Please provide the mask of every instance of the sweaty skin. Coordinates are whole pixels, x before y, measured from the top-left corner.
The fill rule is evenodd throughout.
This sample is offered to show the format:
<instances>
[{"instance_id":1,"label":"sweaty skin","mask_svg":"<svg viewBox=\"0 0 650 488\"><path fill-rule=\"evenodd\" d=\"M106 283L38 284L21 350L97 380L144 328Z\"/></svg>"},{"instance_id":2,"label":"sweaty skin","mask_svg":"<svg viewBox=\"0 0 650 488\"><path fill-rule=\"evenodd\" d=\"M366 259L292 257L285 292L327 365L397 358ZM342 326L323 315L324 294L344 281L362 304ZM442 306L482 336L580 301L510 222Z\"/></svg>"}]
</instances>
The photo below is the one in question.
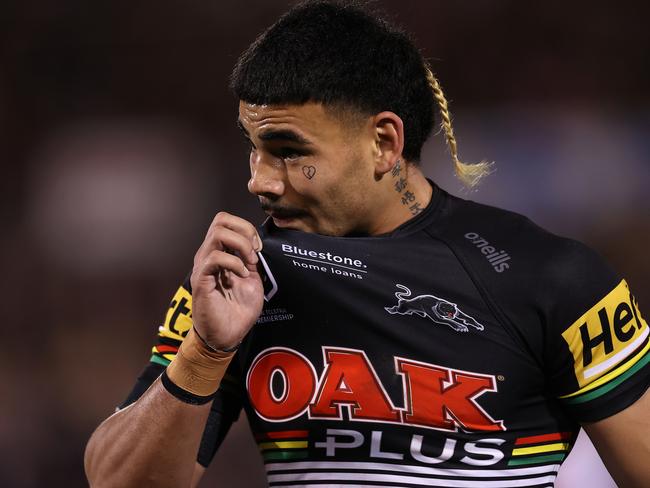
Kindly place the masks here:
<instances>
[{"instance_id":1,"label":"sweaty skin","mask_svg":"<svg viewBox=\"0 0 650 488\"><path fill-rule=\"evenodd\" d=\"M650 453L650 390L646 390L645 394L638 400L627 408L610 417L597 422L584 424L583 426L611 475L620 488L647 488L650 483L650 464L647 460Z\"/></svg>"},{"instance_id":2,"label":"sweaty skin","mask_svg":"<svg viewBox=\"0 0 650 488\"><path fill-rule=\"evenodd\" d=\"M382 112L373 116L352 118L344 116L315 103L294 106L256 105L240 102L239 125L251 146L250 160L251 176L248 186L250 191L256 195L277 226L322 234L339 236L352 234L375 235L390 232L415 214L408 208L417 202L424 209L431 197L431 187L417 166L404 163L401 156L403 145L403 123L393 112ZM402 193L396 191L396 184L403 179ZM409 206L401 202L408 190ZM304 167L308 167L312 178L305 178ZM396 165L400 172L392 174Z\"/></svg>"},{"instance_id":3,"label":"sweaty skin","mask_svg":"<svg viewBox=\"0 0 650 488\"><path fill-rule=\"evenodd\" d=\"M310 103L299 106L257 106L241 102L239 124L251 145L250 163L251 175L248 187L279 227L339 236L355 234L374 235L389 232L408 220L429 203L432 189L418 168L402 158L403 123L394 113L386 112L350 121L319 105ZM186 404L172 397L157 379L138 401L104 421L89 440L85 460L86 473L92 487L184 487L197 485L204 469L196 463L196 455L210 407L210 403L199 406ZM215 218L196 256L191 280L193 289L194 325L208 342L218 347L229 347L239 342L259 315L262 304L262 286L256 267L255 251L262 245L253 224L235 216L221 213ZM620 487L645 487L650 476L650 463L642 461L650 454L650 394L646 394L634 404L610 418L584 426ZM303 167L314 167L312 178L305 177Z\"/></svg>"},{"instance_id":4,"label":"sweaty skin","mask_svg":"<svg viewBox=\"0 0 650 488\"><path fill-rule=\"evenodd\" d=\"M199 480L196 458L200 441L210 408L210 403L198 406L185 403L172 396L157 379L138 401L108 418L95 431L88 443L85 458L85 470L92 487L185 487ZM201 246L195 256L191 281L193 290L194 326L207 342L217 348L227 348L239 343L258 317L263 304L263 287L257 268L257 252L262 248L261 240L254 226L241 218L221 212L214 219Z\"/></svg>"},{"instance_id":5,"label":"sweaty skin","mask_svg":"<svg viewBox=\"0 0 650 488\"><path fill-rule=\"evenodd\" d=\"M251 145L249 191L258 197L261 205L280 227L337 236L353 234L375 235L389 232L413 217L412 204L417 203L424 209L431 197L431 187L418 168L402 160L403 123L393 112L384 112L351 122L318 104L310 103L299 106L257 106L241 102L239 123ZM198 406L184 403L172 396L157 379L135 403L111 416L98 427L89 440L85 456L85 472L92 487L184 487L197 485L204 470L195 460L211 403ZM261 241L254 226L241 218L221 212L215 217L195 257L191 281L193 292L193 322L201 337L216 348L228 348L240 342L258 317L263 304L263 287L257 271L257 251L261 249Z\"/></svg>"}]
</instances>

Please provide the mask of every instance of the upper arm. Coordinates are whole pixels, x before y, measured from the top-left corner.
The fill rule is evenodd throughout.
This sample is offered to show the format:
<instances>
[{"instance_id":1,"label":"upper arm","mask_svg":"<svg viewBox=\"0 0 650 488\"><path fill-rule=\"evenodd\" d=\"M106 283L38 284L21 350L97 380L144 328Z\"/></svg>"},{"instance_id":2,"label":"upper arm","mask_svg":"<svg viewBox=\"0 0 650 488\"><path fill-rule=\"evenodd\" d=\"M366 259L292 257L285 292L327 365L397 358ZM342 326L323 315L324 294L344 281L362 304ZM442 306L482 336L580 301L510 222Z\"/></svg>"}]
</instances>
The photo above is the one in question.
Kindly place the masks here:
<instances>
[{"instance_id":1,"label":"upper arm","mask_svg":"<svg viewBox=\"0 0 650 488\"><path fill-rule=\"evenodd\" d=\"M650 376L650 330L641 312L638 302L624 279L610 269L598 255L584 245L568 240L555 253L553 262L544 263L546 293L539 293L543 305L546 333L544 351L544 360L550 393L559 399L566 412L579 423L593 423L615 416L637 401L647 389Z\"/></svg>"},{"instance_id":2,"label":"upper arm","mask_svg":"<svg viewBox=\"0 0 650 488\"><path fill-rule=\"evenodd\" d=\"M595 422L614 416L636 402L647 389L650 375L650 331L626 282L622 281L603 297L595 300L581 315L564 322L561 333L552 335L551 343L554 347L548 349L558 367L553 369L553 383L557 386L555 392L567 411L579 422Z\"/></svg>"},{"instance_id":3,"label":"upper arm","mask_svg":"<svg viewBox=\"0 0 650 488\"><path fill-rule=\"evenodd\" d=\"M191 488L196 488L202 478L202 477L206 470L207 469L197 462L195 465L194 473L193 474L191 484Z\"/></svg>"},{"instance_id":4,"label":"upper arm","mask_svg":"<svg viewBox=\"0 0 650 488\"><path fill-rule=\"evenodd\" d=\"M650 330L626 281L610 271L597 255L582 246L576 246L576 252L569 254L562 263L562 270L557 270L559 277L563 275L567 285L556 287L562 292L555 305L549 308L550 325L547 350L554 392L570 415L582 425L594 444L607 468L620 487L650 487L650 405L650 395L647 390L650 383Z\"/></svg>"},{"instance_id":5,"label":"upper arm","mask_svg":"<svg viewBox=\"0 0 650 488\"><path fill-rule=\"evenodd\" d=\"M650 483L650 418L650 390L646 390L645 394L633 404L613 416L596 422L582 424L585 430L589 436L611 474L621 488L637 488L647 487Z\"/></svg>"}]
</instances>

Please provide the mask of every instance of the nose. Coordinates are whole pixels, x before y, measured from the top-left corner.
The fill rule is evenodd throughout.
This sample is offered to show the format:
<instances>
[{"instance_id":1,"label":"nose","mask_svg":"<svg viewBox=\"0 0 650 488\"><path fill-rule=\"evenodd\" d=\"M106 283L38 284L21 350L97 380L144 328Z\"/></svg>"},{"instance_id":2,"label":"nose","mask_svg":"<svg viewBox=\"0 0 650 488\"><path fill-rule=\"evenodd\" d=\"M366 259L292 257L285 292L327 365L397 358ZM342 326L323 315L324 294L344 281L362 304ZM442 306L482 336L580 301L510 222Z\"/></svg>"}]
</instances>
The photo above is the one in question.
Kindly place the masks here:
<instances>
[{"instance_id":1,"label":"nose","mask_svg":"<svg viewBox=\"0 0 650 488\"><path fill-rule=\"evenodd\" d=\"M255 195L275 199L283 195L285 188L284 180L286 176L284 168L280 161L275 161L274 158L266 157L258 152L250 155L250 165L251 177L248 183L248 188L249 192Z\"/></svg>"}]
</instances>

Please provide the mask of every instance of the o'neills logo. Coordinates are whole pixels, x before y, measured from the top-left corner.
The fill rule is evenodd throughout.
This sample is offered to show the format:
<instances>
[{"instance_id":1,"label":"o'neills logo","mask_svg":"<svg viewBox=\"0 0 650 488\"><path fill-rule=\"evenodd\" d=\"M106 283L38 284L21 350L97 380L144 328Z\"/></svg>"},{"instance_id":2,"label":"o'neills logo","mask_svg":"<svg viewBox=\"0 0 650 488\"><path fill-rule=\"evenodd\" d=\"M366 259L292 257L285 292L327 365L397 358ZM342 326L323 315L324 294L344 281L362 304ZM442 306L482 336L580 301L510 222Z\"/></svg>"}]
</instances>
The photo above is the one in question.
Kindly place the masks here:
<instances>
[{"instance_id":1,"label":"o'neills logo","mask_svg":"<svg viewBox=\"0 0 650 488\"><path fill-rule=\"evenodd\" d=\"M478 248L492 266L496 272L501 273L510 268L508 262L511 258L507 252L503 250L498 250L478 234L474 232L469 232L464 235L465 238L469 240L472 244Z\"/></svg>"},{"instance_id":2,"label":"o'neills logo","mask_svg":"<svg viewBox=\"0 0 650 488\"><path fill-rule=\"evenodd\" d=\"M502 420L494 420L477 402L484 393L497 392L495 376L453 369L394 356L395 373L402 381L401 406L396 406L388 395L367 355L361 350L323 346L324 367L319 374L309 359L293 349L277 347L262 351L254 360L247 374L247 389L252 406L259 417L270 422L284 422L306 414L310 419L342 420L410 425L455 432L459 429L470 431L506 431Z\"/></svg>"}]
</instances>

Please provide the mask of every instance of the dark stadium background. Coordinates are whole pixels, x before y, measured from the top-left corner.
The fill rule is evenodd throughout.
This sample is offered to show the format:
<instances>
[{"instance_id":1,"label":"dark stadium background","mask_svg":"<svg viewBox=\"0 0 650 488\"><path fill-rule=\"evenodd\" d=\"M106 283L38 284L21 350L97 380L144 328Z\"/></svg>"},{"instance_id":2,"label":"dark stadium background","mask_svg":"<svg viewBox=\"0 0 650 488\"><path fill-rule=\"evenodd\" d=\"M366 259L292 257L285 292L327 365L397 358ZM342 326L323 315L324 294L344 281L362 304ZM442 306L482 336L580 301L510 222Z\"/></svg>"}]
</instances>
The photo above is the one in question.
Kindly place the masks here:
<instances>
[{"instance_id":1,"label":"dark stadium background","mask_svg":"<svg viewBox=\"0 0 650 488\"><path fill-rule=\"evenodd\" d=\"M1 242L3 346L0 356L0 487L85 487L82 467L83 446L93 429L124 398L147 359L153 337L177 285L189 269L193 255L213 214L221 208L260 222L255 199L246 194L247 156L235 124L236 102L226 89L229 72L238 54L289 5L286 1L158 1L4 0L0 5L0 133L2 238ZM583 240L603 254L629 280L647 317L650 312L650 200L647 196L650 179L650 37L647 30L649 7L642 2L397 1L378 2L412 33L433 64L450 99L462 156L464 160L495 159L498 170L471 198L523 212L550 230ZM243 425L238 425L201 486L257 487L262 469ZM422 165L445 188L457 193L460 186L450 175L451 164L440 133L428 142ZM558 486L611 486L593 461L580 461ZM588 457L588 449L571 455Z\"/></svg>"}]
</instances>

